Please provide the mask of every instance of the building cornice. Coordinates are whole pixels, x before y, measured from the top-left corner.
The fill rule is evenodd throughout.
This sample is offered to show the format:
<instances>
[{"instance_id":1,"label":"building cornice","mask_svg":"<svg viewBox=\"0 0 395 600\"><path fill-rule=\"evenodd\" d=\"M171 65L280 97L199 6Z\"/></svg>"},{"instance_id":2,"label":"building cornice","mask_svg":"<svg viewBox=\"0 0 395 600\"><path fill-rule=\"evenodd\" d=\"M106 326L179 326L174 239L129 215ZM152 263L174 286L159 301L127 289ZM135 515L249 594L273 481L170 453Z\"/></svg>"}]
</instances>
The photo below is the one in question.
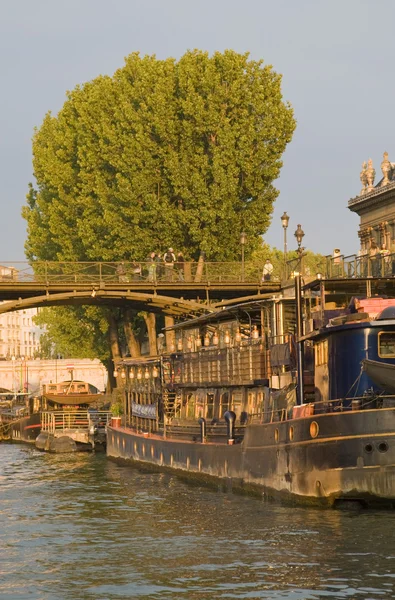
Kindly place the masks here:
<instances>
[{"instance_id":1,"label":"building cornice","mask_svg":"<svg viewBox=\"0 0 395 600\"><path fill-rule=\"evenodd\" d=\"M395 196L395 181L391 181L390 183L383 187L376 188L370 192L350 199L348 203L348 208L353 212L358 213L362 209L368 208L375 205L379 204L384 201L391 199Z\"/></svg>"}]
</instances>

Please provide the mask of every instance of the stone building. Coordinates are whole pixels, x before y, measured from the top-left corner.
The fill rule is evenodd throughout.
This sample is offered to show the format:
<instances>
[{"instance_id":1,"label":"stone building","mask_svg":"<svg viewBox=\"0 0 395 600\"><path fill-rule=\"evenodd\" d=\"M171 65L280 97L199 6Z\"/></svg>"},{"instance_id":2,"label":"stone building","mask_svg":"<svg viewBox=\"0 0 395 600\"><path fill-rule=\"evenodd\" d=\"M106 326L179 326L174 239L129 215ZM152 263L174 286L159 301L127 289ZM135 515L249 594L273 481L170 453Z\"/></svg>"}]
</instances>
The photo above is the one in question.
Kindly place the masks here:
<instances>
[{"instance_id":1,"label":"stone building","mask_svg":"<svg viewBox=\"0 0 395 600\"><path fill-rule=\"evenodd\" d=\"M363 163L360 178L362 185L361 193L348 201L348 208L359 215L360 221L358 235L361 242L361 251L367 252L371 246L372 241L375 241L379 248L384 244L388 250L395 253L395 163L391 163L388 158L388 153L384 152L383 159L381 165L382 177L375 186L374 182L376 173L371 159Z\"/></svg>"},{"instance_id":2,"label":"stone building","mask_svg":"<svg viewBox=\"0 0 395 600\"><path fill-rule=\"evenodd\" d=\"M76 380L85 381L96 387L101 391L105 391L107 380L107 373L105 368L101 362L97 359L92 360L88 359L48 359L44 360L36 359L29 359L25 356L20 358L15 356L13 361L12 359L0 361L0 387L13 392L28 392L33 395L41 395L44 384L68 381L72 378Z\"/></svg>"},{"instance_id":3,"label":"stone building","mask_svg":"<svg viewBox=\"0 0 395 600\"><path fill-rule=\"evenodd\" d=\"M39 309L33 308L23 310L7 313L0 315L0 360L13 357L20 357L33 358L39 354L40 346L40 336L44 331L34 324L33 319Z\"/></svg>"}]
</instances>

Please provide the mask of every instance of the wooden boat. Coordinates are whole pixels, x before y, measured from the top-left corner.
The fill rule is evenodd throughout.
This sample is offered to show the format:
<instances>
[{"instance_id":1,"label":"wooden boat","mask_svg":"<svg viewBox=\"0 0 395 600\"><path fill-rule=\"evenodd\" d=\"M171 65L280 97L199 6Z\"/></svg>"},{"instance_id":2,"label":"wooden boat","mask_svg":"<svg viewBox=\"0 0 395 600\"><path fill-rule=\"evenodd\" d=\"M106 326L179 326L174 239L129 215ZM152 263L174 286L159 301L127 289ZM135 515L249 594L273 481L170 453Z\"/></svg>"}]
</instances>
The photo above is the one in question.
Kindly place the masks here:
<instances>
[{"instance_id":1,"label":"wooden boat","mask_svg":"<svg viewBox=\"0 0 395 600\"><path fill-rule=\"evenodd\" d=\"M71 380L55 383L43 384L43 393L42 395L45 401L49 402L52 407L59 406L60 407L71 406L73 407L80 406L84 407L90 405L95 402L99 402L103 399L103 395L93 386L86 382L71 379Z\"/></svg>"},{"instance_id":2,"label":"wooden boat","mask_svg":"<svg viewBox=\"0 0 395 600\"><path fill-rule=\"evenodd\" d=\"M357 313L351 297L361 296L364 288L372 306L376 280L361 281L315 280L301 288L300 278L296 277L295 299L289 293L234 305L191 321L178 323L172 330L178 350L157 357L123 360L118 367L125 371L124 415L121 427L108 427L107 452L108 456L167 470L204 481L218 482L227 488L256 493L265 497L280 497L292 502L334 506L347 502L356 502L365 506L395 506L395 396L383 396L383 389L360 367L363 359L395 364L395 319L372 319L366 311ZM395 293L394 280L386 282L386 294Z\"/></svg>"}]
</instances>

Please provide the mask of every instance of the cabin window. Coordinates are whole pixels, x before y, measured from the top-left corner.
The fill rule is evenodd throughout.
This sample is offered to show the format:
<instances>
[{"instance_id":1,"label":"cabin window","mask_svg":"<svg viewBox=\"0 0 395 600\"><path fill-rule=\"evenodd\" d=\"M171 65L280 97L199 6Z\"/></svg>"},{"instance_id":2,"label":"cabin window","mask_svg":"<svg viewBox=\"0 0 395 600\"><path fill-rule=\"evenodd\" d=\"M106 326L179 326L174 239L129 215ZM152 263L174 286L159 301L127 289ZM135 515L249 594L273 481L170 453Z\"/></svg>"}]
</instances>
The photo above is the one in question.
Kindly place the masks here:
<instances>
[{"instance_id":1,"label":"cabin window","mask_svg":"<svg viewBox=\"0 0 395 600\"><path fill-rule=\"evenodd\" d=\"M248 395L248 407L247 409L250 414L252 414L256 412L256 392L249 392Z\"/></svg>"},{"instance_id":2,"label":"cabin window","mask_svg":"<svg viewBox=\"0 0 395 600\"><path fill-rule=\"evenodd\" d=\"M230 393L226 392L222 394L221 393L220 402L220 418L223 418L224 414L229 410L229 394Z\"/></svg>"},{"instance_id":3,"label":"cabin window","mask_svg":"<svg viewBox=\"0 0 395 600\"><path fill-rule=\"evenodd\" d=\"M378 338L378 353L379 357L395 357L395 332L380 332Z\"/></svg>"},{"instance_id":4,"label":"cabin window","mask_svg":"<svg viewBox=\"0 0 395 600\"><path fill-rule=\"evenodd\" d=\"M195 397L193 394L189 394L187 398L186 417L191 419L195 418Z\"/></svg>"},{"instance_id":5,"label":"cabin window","mask_svg":"<svg viewBox=\"0 0 395 600\"><path fill-rule=\"evenodd\" d=\"M242 407L243 395L241 391L234 391L232 394L232 409L235 413L237 418L239 418L242 410Z\"/></svg>"},{"instance_id":6,"label":"cabin window","mask_svg":"<svg viewBox=\"0 0 395 600\"><path fill-rule=\"evenodd\" d=\"M258 392L257 403L257 412L263 412L263 406L264 396L263 392Z\"/></svg>"},{"instance_id":7,"label":"cabin window","mask_svg":"<svg viewBox=\"0 0 395 600\"><path fill-rule=\"evenodd\" d=\"M199 396L196 400L196 409L195 414L196 418L204 417L204 400L202 400Z\"/></svg>"},{"instance_id":8,"label":"cabin window","mask_svg":"<svg viewBox=\"0 0 395 600\"><path fill-rule=\"evenodd\" d=\"M318 366L323 365L328 363L328 340L323 340L323 341L316 343L314 347L315 355L315 366Z\"/></svg>"},{"instance_id":9,"label":"cabin window","mask_svg":"<svg viewBox=\"0 0 395 600\"><path fill-rule=\"evenodd\" d=\"M214 418L214 394L207 394L206 416L206 418L210 420Z\"/></svg>"}]
</instances>

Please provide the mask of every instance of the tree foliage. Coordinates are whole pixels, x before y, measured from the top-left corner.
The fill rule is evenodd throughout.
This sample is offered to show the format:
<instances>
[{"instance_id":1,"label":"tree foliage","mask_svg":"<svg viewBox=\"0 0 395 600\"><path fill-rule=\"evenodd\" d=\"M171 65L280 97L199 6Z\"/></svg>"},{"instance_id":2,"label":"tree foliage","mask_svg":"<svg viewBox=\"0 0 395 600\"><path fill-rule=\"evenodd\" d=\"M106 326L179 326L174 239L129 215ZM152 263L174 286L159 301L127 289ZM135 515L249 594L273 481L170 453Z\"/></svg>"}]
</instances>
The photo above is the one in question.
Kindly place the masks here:
<instances>
[{"instance_id":1,"label":"tree foliage","mask_svg":"<svg viewBox=\"0 0 395 600\"><path fill-rule=\"evenodd\" d=\"M150 251L171 245L193 258L203 251L213 260L232 260L238 256L240 231L246 231L251 250L268 227L273 203L278 193L272 184L280 173L282 155L295 127L292 109L281 99L281 77L261 61L250 60L248 55L229 51L212 55L197 50L188 52L177 61L173 59L159 60L152 56L141 57L136 53L129 56L124 66L111 77L100 77L71 91L57 117L48 113L33 138L34 172L38 188L31 188L23 214L28 224L26 251L29 258L72 260L115 260L125 258L144 259Z\"/></svg>"},{"instance_id":2,"label":"tree foliage","mask_svg":"<svg viewBox=\"0 0 395 600\"><path fill-rule=\"evenodd\" d=\"M105 311L96 307L66 307L47 308L41 309L35 318L35 324L45 326L46 331L43 335L43 343L39 342L48 356L60 354L66 357L81 358L99 358L104 363L110 358L107 340L108 326Z\"/></svg>"}]
</instances>

